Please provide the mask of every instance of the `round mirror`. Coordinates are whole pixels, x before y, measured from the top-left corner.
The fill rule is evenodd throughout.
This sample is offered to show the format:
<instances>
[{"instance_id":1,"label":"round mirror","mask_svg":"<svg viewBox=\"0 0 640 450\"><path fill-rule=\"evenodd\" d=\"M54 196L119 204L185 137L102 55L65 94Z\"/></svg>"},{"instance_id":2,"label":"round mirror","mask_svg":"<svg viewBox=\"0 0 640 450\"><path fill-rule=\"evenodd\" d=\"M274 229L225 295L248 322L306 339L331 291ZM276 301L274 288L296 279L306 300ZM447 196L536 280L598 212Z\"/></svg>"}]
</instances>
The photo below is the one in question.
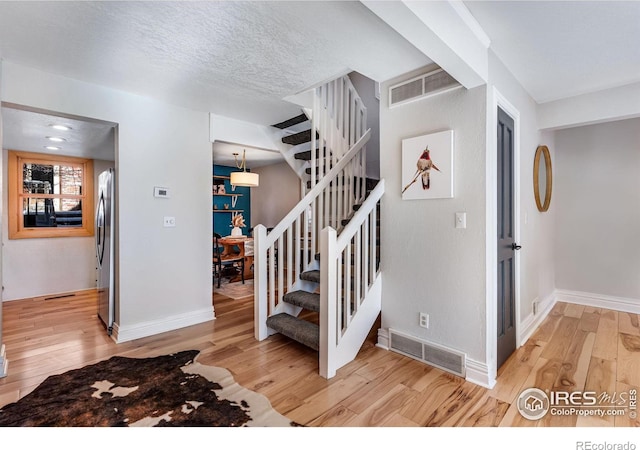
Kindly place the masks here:
<instances>
[{"instance_id":1,"label":"round mirror","mask_svg":"<svg viewBox=\"0 0 640 450\"><path fill-rule=\"evenodd\" d=\"M552 189L552 170L550 153L547 146L538 146L535 154L533 175L534 181L534 192L536 204L539 211L544 212L548 210L550 204ZM544 158L544 164L541 166L541 158Z\"/></svg>"}]
</instances>

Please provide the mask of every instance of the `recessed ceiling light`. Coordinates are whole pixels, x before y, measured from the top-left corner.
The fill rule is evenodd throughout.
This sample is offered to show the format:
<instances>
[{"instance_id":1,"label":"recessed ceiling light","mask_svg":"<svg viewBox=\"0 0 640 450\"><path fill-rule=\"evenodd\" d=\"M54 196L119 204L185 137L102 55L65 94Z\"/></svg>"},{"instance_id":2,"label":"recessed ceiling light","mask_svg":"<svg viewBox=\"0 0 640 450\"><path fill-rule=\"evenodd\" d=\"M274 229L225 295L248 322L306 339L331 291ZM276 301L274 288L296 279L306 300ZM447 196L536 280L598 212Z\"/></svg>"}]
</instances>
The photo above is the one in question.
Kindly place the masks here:
<instances>
[{"instance_id":1,"label":"recessed ceiling light","mask_svg":"<svg viewBox=\"0 0 640 450\"><path fill-rule=\"evenodd\" d=\"M68 131L72 129L71 127L65 125L59 124L53 124L49 126L57 130L66 131Z\"/></svg>"},{"instance_id":2,"label":"recessed ceiling light","mask_svg":"<svg viewBox=\"0 0 640 450\"><path fill-rule=\"evenodd\" d=\"M62 147L54 146L45 146L44 148L48 150L52 150L54 151L62 149L60 148Z\"/></svg>"},{"instance_id":3,"label":"recessed ceiling light","mask_svg":"<svg viewBox=\"0 0 640 450\"><path fill-rule=\"evenodd\" d=\"M65 142L66 140L66 139L59 137L51 136L47 136L47 139L54 142Z\"/></svg>"}]
</instances>

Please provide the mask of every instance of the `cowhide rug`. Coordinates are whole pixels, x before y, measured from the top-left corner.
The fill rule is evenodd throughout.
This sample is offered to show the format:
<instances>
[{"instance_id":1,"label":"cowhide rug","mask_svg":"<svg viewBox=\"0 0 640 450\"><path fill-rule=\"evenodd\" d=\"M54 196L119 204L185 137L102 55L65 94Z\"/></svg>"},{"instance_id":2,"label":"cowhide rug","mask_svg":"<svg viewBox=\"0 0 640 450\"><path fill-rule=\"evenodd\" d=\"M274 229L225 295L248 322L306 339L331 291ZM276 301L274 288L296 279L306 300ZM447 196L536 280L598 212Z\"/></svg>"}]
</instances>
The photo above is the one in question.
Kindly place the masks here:
<instances>
[{"instance_id":1,"label":"cowhide rug","mask_svg":"<svg viewBox=\"0 0 640 450\"><path fill-rule=\"evenodd\" d=\"M224 368L202 365L195 361L198 351L192 350L163 356L142 359L117 357L58 375L50 376L32 392L17 402L4 406L0 411L0 427L109 427L132 426L185 427L189 426L210 427L240 427L297 426L293 422L276 412L264 396L244 388L235 382L230 372Z\"/></svg>"}]
</instances>

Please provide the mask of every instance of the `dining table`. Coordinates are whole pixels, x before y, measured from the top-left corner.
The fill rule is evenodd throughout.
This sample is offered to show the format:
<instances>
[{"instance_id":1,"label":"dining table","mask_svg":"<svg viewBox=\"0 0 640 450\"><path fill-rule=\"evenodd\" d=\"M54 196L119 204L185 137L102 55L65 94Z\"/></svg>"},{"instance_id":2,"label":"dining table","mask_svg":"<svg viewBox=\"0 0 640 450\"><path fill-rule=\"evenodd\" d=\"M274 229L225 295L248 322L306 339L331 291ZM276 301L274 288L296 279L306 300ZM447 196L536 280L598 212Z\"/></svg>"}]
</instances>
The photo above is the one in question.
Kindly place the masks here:
<instances>
[{"instance_id":1,"label":"dining table","mask_svg":"<svg viewBox=\"0 0 640 450\"><path fill-rule=\"evenodd\" d=\"M244 257L244 280L253 279L253 263L254 259L253 246L253 238L246 236L227 236L218 239L218 243L223 246L223 250L221 254L221 258L230 257ZM231 281L236 281L240 280L240 275L238 275L236 280L234 277Z\"/></svg>"}]
</instances>

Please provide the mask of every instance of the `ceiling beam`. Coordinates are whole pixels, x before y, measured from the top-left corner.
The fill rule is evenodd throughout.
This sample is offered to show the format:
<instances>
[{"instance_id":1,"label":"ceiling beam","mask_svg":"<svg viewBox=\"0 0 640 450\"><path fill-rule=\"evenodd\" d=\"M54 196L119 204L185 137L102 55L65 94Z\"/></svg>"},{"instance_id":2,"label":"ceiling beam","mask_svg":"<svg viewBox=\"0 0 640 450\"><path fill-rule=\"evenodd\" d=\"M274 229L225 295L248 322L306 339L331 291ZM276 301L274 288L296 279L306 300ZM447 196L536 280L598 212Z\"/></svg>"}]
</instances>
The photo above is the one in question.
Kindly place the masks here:
<instances>
[{"instance_id":1,"label":"ceiling beam","mask_svg":"<svg viewBox=\"0 0 640 450\"><path fill-rule=\"evenodd\" d=\"M487 50L490 44L490 40L461 1L430 1L426 2L361 0L361 3L374 13L408 41L442 68L468 89L485 84L488 78L488 61Z\"/></svg>"}]
</instances>

